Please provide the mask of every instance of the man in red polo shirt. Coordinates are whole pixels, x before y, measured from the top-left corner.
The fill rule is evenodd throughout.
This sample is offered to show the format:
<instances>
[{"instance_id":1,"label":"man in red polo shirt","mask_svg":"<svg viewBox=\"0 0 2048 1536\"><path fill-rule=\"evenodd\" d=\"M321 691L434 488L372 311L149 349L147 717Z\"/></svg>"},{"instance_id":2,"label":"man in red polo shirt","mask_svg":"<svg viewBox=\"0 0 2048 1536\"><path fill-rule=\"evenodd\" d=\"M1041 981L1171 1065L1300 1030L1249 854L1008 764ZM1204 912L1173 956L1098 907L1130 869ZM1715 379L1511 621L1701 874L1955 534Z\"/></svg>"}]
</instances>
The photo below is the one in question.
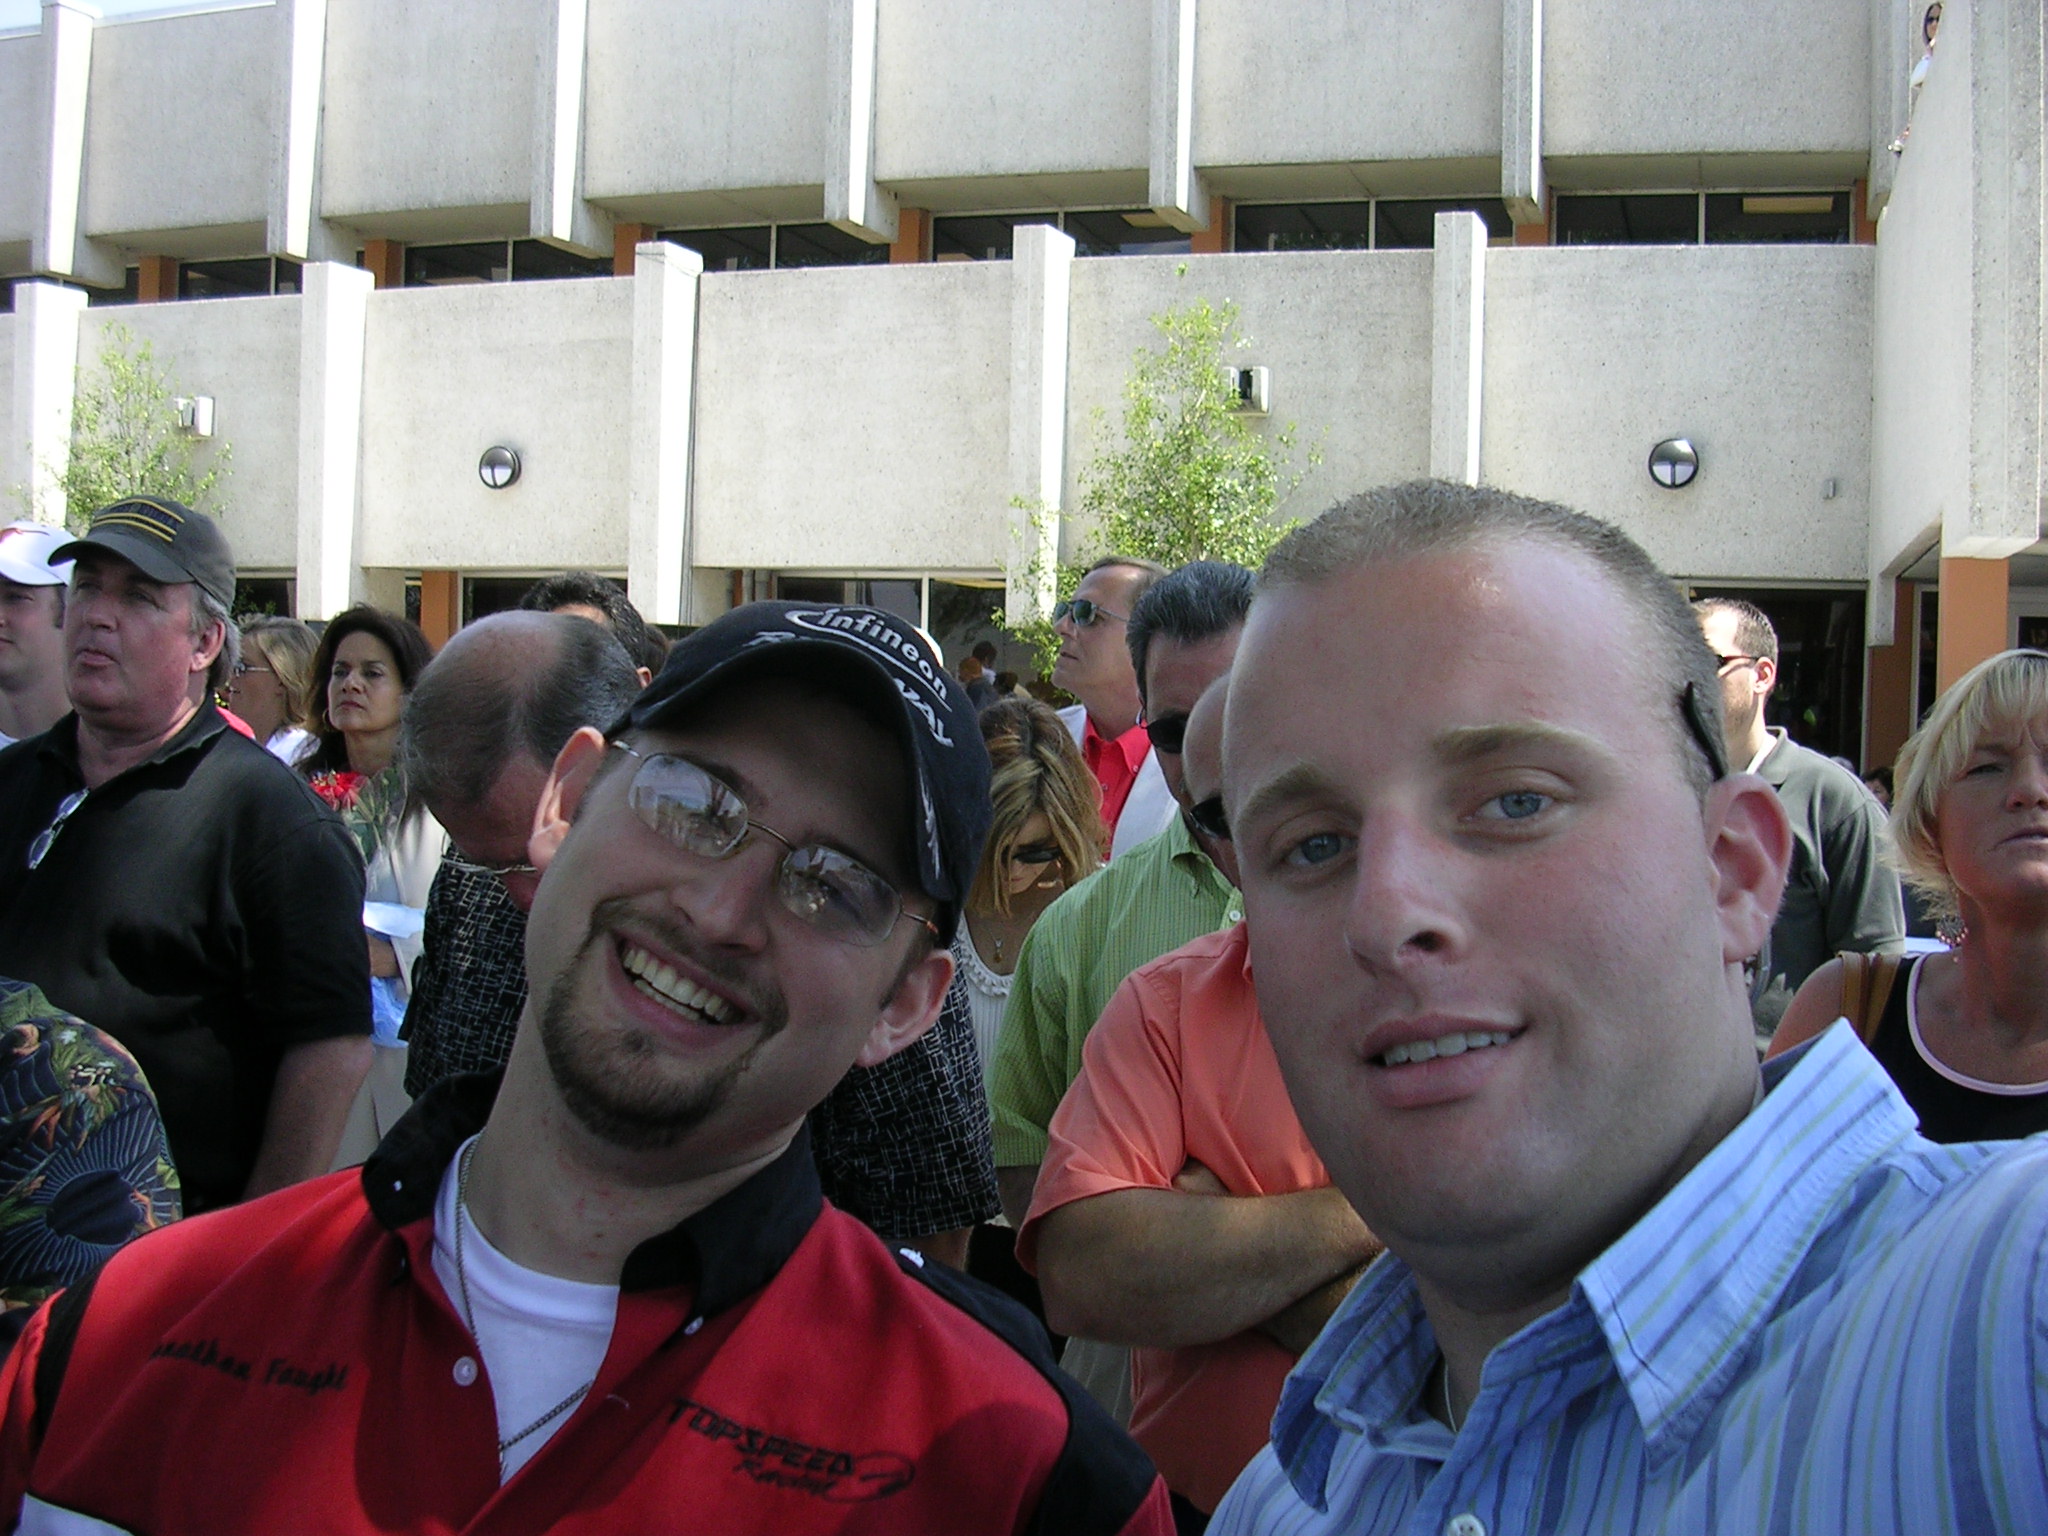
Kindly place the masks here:
<instances>
[{"instance_id":1,"label":"man in red polo shirt","mask_svg":"<svg viewBox=\"0 0 2048 1536\"><path fill-rule=\"evenodd\" d=\"M554 761L527 854L541 874L527 930L528 1001L503 1076L455 1076L426 1093L366 1165L149 1235L36 1315L0 1377L0 1528L173 1536L422 1531L572 1536L691 1526L731 1533L1172 1532L1166 1491L1143 1456L1051 1362L1042 1331L1008 1300L874 1234L821 1200L804 1117L852 1065L882 1062L931 1027L953 973L947 942L987 833L988 767L971 706L913 630L877 609L762 602L732 612L676 646L661 674L609 734L579 729Z\"/></svg>"},{"instance_id":2,"label":"man in red polo shirt","mask_svg":"<svg viewBox=\"0 0 2048 1536\"><path fill-rule=\"evenodd\" d=\"M1054 626L1062 642L1050 680L1080 702L1059 712L1080 744L1085 762L1101 786L1103 823L1114 833L1141 777L1148 782L1132 815L1142 821L1112 839L1115 852L1155 835L1173 814L1174 804L1164 788L1146 731L1139 722L1143 704L1125 630L1138 598L1166 572L1153 562L1113 555L1098 562L1084 574L1072 598L1055 609Z\"/></svg>"}]
</instances>

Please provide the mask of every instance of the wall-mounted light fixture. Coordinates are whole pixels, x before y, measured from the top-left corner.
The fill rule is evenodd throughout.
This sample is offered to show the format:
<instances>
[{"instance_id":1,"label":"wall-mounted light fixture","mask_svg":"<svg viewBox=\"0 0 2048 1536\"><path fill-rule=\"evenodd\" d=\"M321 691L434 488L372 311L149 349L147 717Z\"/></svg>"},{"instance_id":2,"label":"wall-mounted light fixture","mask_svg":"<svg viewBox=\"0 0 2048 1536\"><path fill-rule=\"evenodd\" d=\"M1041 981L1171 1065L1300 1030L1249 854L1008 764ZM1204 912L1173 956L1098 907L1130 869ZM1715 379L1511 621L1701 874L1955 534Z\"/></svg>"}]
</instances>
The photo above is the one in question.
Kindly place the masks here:
<instances>
[{"instance_id":1,"label":"wall-mounted light fixture","mask_svg":"<svg viewBox=\"0 0 2048 1536\"><path fill-rule=\"evenodd\" d=\"M1263 416L1270 412L1270 370L1265 366L1237 367L1226 365L1223 369L1226 386L1234 397L1232 409L1241 414Z\"/></svg>"},{"instance_id":2,"label":"wall-mounted light fixture","mask_svg":"<svg viewBox=\"0 0 2048 1536\"><path fill-rule=\"evenodd\" d=\"M214 435L215 409L215 398L206 396L174 397L172 404L176 413L180 430L194 437L209 438Z\"/></svg>"},{"instance_id":3,"label":"wall-mounted light fixture","mask_svg":"<svg viewBox=\"0 0 2048 1536\"><path fill-rule=\"evenodd\" d=\"M1658 442L1649 453L1648 467L1650 475L1660 486L1671 489L1683 488L1693 481L1699 470L1698 454L1690 441L1684 438L1674 438Z\"/></svg>"},{"instance_id":4,"label":"wall-mounted light fixture","mask_svg":"<svg viewBox=\"0 0 2048 1536\"><path fill-rule=\"evenodd\" d=\"M485 449L478 463L479 476L486 486L495 490L507 488L518 480L522 469L520 457L514 449L500 444Z\"/></svg>"}]
</instances>

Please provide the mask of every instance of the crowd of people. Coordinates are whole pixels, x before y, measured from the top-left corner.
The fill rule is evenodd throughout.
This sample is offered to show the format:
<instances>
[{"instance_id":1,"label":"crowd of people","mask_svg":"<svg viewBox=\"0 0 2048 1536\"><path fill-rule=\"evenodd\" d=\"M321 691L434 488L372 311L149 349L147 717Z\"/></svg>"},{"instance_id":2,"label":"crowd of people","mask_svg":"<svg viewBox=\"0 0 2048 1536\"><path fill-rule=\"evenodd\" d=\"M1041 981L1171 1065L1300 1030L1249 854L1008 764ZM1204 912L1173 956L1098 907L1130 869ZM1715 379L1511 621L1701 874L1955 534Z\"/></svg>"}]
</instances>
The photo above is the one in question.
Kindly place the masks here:
<instances>
[{"instance_id":1,"label":"crowd of people","mask_svg":"<svg viewBox=\"0 0 2048 1536\"><path fill-rule=\"evenodd\" d=\"M1780 656L1768 616L1730 598L1688 606L1637 545L1596 518L1485 488L1421 481L1354 497L1286 536L1261 569L1105 557L1055 610L1057 707L1021 690L990 644L957 661L902 618L858 605L757 601L671 642L604 578L568 572L440 645L385 610L235 622L233 552L206 515L146 496L100 510L83 536L19 524L0 539L0 1114L0 1519L23 1531L623 1531L690 1523L758 1532L1986 1531L2048 1529L2048 1379L2035 1362L2048 1320L2048 1024L2048 653L1994 656L1942 695L1898 758L1889 817L1857 775L1766 723ZM1908 948L1901 879L1948 940Z\"/></svg>"}]
</instances>

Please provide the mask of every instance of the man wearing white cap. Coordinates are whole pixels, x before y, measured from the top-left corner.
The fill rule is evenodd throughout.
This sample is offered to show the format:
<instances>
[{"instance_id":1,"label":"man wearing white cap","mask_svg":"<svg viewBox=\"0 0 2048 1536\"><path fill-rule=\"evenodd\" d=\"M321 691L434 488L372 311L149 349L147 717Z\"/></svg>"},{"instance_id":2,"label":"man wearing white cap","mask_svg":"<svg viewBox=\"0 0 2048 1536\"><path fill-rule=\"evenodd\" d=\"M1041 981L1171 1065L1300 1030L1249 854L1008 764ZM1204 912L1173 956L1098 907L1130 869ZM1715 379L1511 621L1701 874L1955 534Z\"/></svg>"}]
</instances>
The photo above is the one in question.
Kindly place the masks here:
<instances>
[{"instance_id":1,"label":"man wearing white cap","mask_svg":"<svg viewBox=\"0 0 2048 1536\"><path fill-rule=\"evenodd\" d=\"M49 555L71 539L66 530L35 522L15 522L0 530L0 747L47 730L70 709L65 690L65 648L63 634L66 590L72 563L68 560L51 563Z\"/></svg>"}]
</instances>

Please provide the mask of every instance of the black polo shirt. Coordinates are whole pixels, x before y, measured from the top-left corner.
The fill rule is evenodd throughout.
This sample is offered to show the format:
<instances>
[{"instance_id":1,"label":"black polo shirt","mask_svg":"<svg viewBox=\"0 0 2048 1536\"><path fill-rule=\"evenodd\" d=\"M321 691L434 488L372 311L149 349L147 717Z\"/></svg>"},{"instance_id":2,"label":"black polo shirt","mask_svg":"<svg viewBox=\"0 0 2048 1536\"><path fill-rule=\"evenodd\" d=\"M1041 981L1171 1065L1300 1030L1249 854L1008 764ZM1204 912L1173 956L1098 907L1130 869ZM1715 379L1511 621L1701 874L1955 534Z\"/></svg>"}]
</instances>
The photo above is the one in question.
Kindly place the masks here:
<instances>
[{"instance_id":1,"label":"black polo shirt","mask_svg":"<svg viewBox=\"0 0 2048 1536\"><path fill-rule=\"evenodd\" d=\"M28 869L28 851L68 795L81 788L75 716L0 753L0 974L36 983L53 1003L112 1035L135 1055L157 1096L189 1212L239 1200L261 1144L276 1068L286 1050L317 1040L368 1033L369 968L360 915L365 886L361 856L343 823L287 768L207 706L154 756L93 790L59 830L39 868Z\"/></svg>"}]
</instances>

